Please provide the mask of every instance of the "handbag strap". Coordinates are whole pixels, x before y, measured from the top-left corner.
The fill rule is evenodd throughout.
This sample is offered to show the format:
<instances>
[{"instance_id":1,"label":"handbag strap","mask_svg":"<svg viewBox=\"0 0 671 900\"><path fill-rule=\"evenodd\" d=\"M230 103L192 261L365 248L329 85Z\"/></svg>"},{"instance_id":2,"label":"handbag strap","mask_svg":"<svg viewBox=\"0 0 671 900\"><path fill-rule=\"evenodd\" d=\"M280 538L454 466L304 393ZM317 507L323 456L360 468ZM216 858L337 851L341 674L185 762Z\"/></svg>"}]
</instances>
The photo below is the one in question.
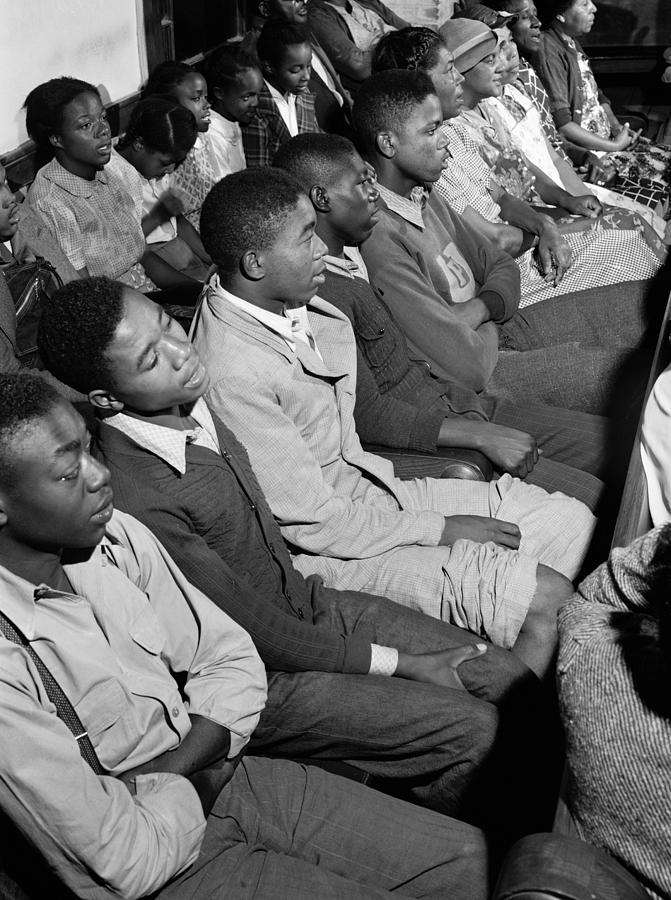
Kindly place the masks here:
<instances>
[{"instance_id":1,"label":"handbag strap","mask_svg":"<svg viewBox=\"0 0 671 900\"><path fill-rule=\"evenodd\" d=\"M52 674L30 643L20 631L4 613L0 611L0 632L9 640L24 647L35 664L47 694L50 700L56 708L56 713L72 733L77 742L81 756L90 766L96 775L102 775L106 773L100 762L86 730L69 700Z\"/></svg>"}]
</instances>

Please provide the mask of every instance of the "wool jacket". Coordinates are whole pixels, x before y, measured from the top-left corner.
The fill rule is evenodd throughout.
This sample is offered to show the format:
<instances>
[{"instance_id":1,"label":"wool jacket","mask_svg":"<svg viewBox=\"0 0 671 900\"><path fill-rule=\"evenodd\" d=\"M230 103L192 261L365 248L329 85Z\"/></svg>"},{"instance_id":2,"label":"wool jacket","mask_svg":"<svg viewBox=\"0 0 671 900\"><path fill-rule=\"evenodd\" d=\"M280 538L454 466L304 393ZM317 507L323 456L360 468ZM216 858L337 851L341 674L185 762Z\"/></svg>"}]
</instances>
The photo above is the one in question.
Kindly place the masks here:
<instances>
[{"instance_id":1,"label":"wool jacket","mask_svg":"<svg viewBox=\"0 0 671 900\"><path fill-rule=\"evenodd\" d=\"M494 321L487 321L477 329L473 329L454 314L445 267L446 249L455 244L472 272L478 293L488 305L500 307L496 321L506 321L516 313L520 297L519 268L509 255L494 246L456 216L436 190L432 190L422 213L424 229L412 223L381 200L379 205L380 219L370 236L360 248L372 282L383 292L385 301L405 335L413 357L427 360L436 376L454 381L476 392L484 390L498 361L498 330Z\"/></svg>"},{"instance_id":2,"label":"wool jacket","mask_svg":"<svg viewBox=\"0 0 671 900\"><path fill-rule=\"evenodd\" d=\"M669 716L668 589L658 577L656 594L651 591L652 562L663 528L657 528L633 542L629 547L613 549L609 560L582 582L576 594L558 613L560 645L556 671L561 709L567 740L570 808L580 836L593 845L604 848L638 877L654 898L671 897L671 720Z\"/></svg>"},{"instance_id":3,"label":"wool jacket","mask_svg":"<svg viewBox=\"0 0 671 900\"><path fill-rule=\"evenodd\" d=\"M371 665L370 641L314 626L313 601L325 589L318 578L305 579L294 568L280 532L252 470L245 449L212 410L221 454L193 445L186 445L186 472L184 476L149 451L142 448L116 428L100 424L96 452L110 469L116 504L142 521L162 542L187 579L250 633L267 669L277 671L312 671L367 673Z\"/></svg>"},{"instance_id":4,"label":"wool jacket","mask_svg":"<svg viewBox=\"0 0 671 900\"><path fill-rule=\"evenodd\" d=\"M307 305L309 325L321 357L300 339L292 350L279 335L225 298L215 276L205 293L193 342L211 374L211 386L207 396L209 406L224 418L248 450L254 471L291 549L317 556L367 560L401 546L438 546L444 527L444 517L435 511L413 509L405 484L394 476L392 462L363 451L354 425L356 345L347 317L318 296Z\"/></svg>"},{"instance_id":5,"label":"wool jacket","mask_svg":"<svg viewBox=\"0 0 671 900\"><path fill-rule=\"evenodd\" d=\"M358 435L364 443L384 444L391 447L435 453L441 425L445 417L456 416L487 420L487 415L476 393L455 383L432 377L426 364L410 359L406 340L379 292L362 278L351 278L327 270L325 283L320 287L320 296L345 313L351 321L357 344L357 372L355 417Z\"/></svg>"},{"instance_id":6,"label":"wool jacket","mask_svg":"<svg viewBox=\"0 0 671 900\"><path fill-rule=\"evenodd\" d=\"M567 36L559 23L555 23L541 32L541 51L538 56L536 69L544 84L550 98L553 115L558 128L572 121L581 124L583 99L582 80L578 60L578 54L583 52L579 42ZM600 103L609 103L608 98L599 90L598 98ZM569 41L574 44L575 50L571 47Z\"/></svg>"},{"instance_id":7,"label":"wool jacket","mask_svg":"<svg viewBox=\"0 0 671 900\"><path fill-rule=\"evenodd\" d=\"M242 134L247 167L271 165L274 157L280 146L290 139L291 135L265 83L259 94L256 114L251 122L242 126ZM310 93L296 95L296 114L299 133L320 131L315 114L315 96Z\"/></svg>"}]
</instances>

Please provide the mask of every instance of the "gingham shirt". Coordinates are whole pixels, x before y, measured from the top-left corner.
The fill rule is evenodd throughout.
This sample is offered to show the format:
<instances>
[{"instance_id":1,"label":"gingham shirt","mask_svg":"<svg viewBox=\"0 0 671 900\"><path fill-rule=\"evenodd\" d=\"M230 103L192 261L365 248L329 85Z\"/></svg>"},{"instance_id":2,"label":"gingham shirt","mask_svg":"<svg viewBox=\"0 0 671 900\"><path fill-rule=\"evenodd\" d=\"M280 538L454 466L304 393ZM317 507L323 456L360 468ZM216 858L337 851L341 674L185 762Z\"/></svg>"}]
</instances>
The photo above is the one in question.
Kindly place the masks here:
<instances>
[{"instance_id":1,"label":"gingham shirt","mask_svg":"<svg viewBox=\"0 0 671 900\"><path fill-rule=\"evenodd\" d=\"M200 397L194 405L190 415L196 425L195 429L181 430L155 424L150 421L130 416L122 412L105 420L105 424L118 429L137 444L165 461L182 475L186 472L186 446L191 443L219 453L220 450L213 421L206 403Z\"/></svg>"},{"instance_id":2,"label":"gingham shirt","mask_svg":"<svg viewBox=\"0 0 671 900\"><path fill-rule=\"evenodd\" d=\"M28 194L28 203L50 227L69 261L76 270L86 269L90 276L107 276L143 290L154 289L139 261L145 250L145 240L141 226L141 191L136 197L127 186L127 180L119 171L121 157L113 152L112 160L90 181L70 173L54 158L38 172Z\"/></svg>"}]
</instances>

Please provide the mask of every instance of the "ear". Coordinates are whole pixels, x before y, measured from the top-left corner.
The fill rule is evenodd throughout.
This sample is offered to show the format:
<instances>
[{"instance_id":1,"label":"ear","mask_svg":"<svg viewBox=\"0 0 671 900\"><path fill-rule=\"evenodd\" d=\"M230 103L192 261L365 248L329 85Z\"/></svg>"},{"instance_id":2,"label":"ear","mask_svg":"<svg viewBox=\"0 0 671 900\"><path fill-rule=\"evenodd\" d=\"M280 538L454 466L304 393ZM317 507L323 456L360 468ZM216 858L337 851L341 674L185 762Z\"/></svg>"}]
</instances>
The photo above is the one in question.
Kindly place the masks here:
<instances>
[{"instance_id":1,"label":"ear","mask_svg":"<svg viewBox=\"0 0 671 900\"><path fill-rule=\"evenodd\" d=\"M51 134L53 135L49 135L49 141L52 146L58 148L62 148L62 142L60 136L56 134Z\"/></svg>"},{"instance_id":2,"label":"ear","mask_svg":"<svg viewBox=\"0 0 671 900\"><path fill-rule=\"evenodd\" d=\"M7 514L5 510L5 499L1 491L0 494L0 529L4 527L7 523L8 519Z\"/></svg>"},{"instance_id":3,"label":"ear","mask_svg":"<svg viewBox=\"0 0 671 900\"><path fill-rule=\"evenodd\" d=\"M134 139L132 143L132 147L135 152L140 152L146 147L142 138L138 136Z\"/></svg>"},{"instance_id":4,"label":"ear","mask_svg":"<svg viewBox=\"0 0 671 900\"><path fill-rule=\"evenodd\" d=\"M556 17L556 18L560 23L564 23L565 22L565 18L562 14L558 14Z\"/></svg>"},{"instance_id":5,"label":"ear","mask_svg":"<svg viewBox=\"0 0 671 900\"><path fill-rule=\"evenodd\" d=\"M260 281L266 274L262 261L257 251L249 250L245 252L240 261L240 267L244 276L254 281Z\"/></svg>"},{"instance_id":6,"label":"ear","mask_svg":"<svg viewBox=\"0 0 671 900\"><path fill-rule=\"evenodd\" d=\"M319 185L315 185L309 189L309 197L315 209L319 212L326 213L330 211L330 203L328 195L325 189Z\"/></svg>"},{"instance_id":7,"label":"ear","mask_svg":"<svg viewBox=\"0 0 671 900\"><path fill-rule=\"evenodd\" d=\"M89 403L97 410L108 412L120 412L124 407L124 403L118 400L108 391L101 389L97 389L89 392L88 397Z\"/></svg>"},{"instance_id":8,"label":"ear","mask_svg":"<svg viewBox=\"0 0 671 900\"><path fill-rule=\"evenodd\" d=\"M212 87L210 90L213 95L217 100L222 101L224 100L224 91L219 87Z\"/></svg>"},{"instance_id":9,"label":"ear","mask_svg":"<svg viewBox=\"0 0 671 900\"><path fill-rule=\"evenodd\" d=\"M265 78L272 76L273 72L273 68L271 64L264 60L261 64L261 70L264 77Z\"/></svg>"},{"instance_id":10,"label":"ear","mask_svg":"<svg viewBox=\"0 0 671 900\"><path fill-rule=\"evenodd\" d=\"M388 159L394 158L396 151L394 144L393 134L390 132L381 132L376 135L375 143L377 151L383 156Z\"/></svg>"}]
</instances>

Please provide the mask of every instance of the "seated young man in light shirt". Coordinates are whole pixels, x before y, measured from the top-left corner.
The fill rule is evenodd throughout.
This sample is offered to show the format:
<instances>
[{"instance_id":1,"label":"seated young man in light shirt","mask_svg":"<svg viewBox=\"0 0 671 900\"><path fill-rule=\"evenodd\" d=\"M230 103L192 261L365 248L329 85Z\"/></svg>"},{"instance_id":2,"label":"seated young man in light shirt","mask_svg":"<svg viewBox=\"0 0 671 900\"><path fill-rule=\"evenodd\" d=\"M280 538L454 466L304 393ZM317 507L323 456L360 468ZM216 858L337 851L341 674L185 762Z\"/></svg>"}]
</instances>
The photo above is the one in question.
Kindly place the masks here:
<instances>
[{"instance_id":1,"label":"seated young man in light shirt","mask_svg":"<svg viewBox=\"0 0 671 900\"><path fill-rule=\"evenodd\" d=\"M36 896L54 896L53 881L59 878L77 897L159 897L166 900L195 896L330 898L443 897L484 900L487 895L487 846L480 831L431 811L422 810L312 768L277 760L241 758L267 697L265 673L250 636L187 581L154 536L132 517L114 511L108 470L89 454L89 437L82 417L46 383L31 375L1 375L0 380L0 569L2 621L1 658L0 810L41 857L52 883ZM65 696L55 699L42 666L46 666ZM36 857L29 874L34 880L39 861ZM19 865L13 854L6 865Z\"/></svg>"},{"instance_id":2,"label":"seated young man in light shirt","mask_svg":"<svg viewBox=\"0 0 671 900\"><path fill-rule=\"evenodd\" d=\"M315 295L323 281L325 244L315 235L315 213L299 182L282 171L239 172L221 181L208 197L201 236L219 271L209 282L195 332L195 344L213 379L207 400L246 447L259 482L303 573L321 575L330 587L370 590L486 636L495 643L511 649L540 675L552 664L556 609L570 589L566 576L575 577L592 534L594 518L582 504L562 494L551 494L506 476L491 484L431 479L404 482L394 478L392 463L362 451L354 424L356 345L347 317Z\"/></svg>"}]
</instances>

